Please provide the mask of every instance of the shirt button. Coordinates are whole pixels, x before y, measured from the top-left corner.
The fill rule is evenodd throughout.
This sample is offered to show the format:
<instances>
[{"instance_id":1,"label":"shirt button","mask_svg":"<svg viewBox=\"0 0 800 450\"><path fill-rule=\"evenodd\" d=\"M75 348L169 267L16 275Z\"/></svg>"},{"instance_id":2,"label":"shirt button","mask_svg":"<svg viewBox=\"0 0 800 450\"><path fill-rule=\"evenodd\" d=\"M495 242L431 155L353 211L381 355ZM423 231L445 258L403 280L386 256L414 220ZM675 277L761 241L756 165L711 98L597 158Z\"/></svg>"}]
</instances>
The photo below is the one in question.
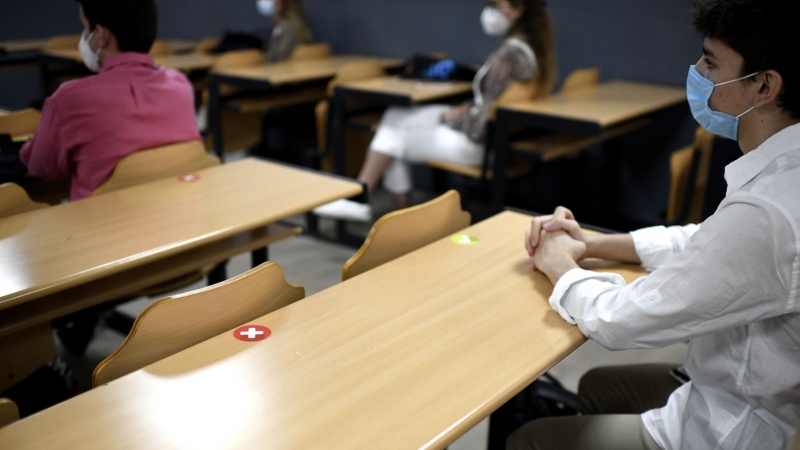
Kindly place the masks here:
<instances>
[{"instance_id":1,"label":"shirt button","mask_svg":"<svg viewBox=\"0 0 800 450\"><path fill-rule=\"evenodd\" d=\"M656 297L654 293L650 293L648 297L651 300L655 300Z\"/></svg>"}]
</instances>

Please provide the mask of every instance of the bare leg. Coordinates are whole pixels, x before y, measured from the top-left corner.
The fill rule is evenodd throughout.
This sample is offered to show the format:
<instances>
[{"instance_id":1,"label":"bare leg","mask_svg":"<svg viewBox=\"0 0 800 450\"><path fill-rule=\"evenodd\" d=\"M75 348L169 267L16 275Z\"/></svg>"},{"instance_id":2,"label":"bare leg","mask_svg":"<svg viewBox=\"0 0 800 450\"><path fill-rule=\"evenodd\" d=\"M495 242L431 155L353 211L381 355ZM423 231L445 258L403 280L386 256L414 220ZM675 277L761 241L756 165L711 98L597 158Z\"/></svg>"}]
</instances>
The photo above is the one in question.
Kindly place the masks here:
<instances>
[{"instance_id":1,"label":"bare leg","mask_svg":"<svg viewBox=\"0 0 800 450\"><path fill-rule=\"evenodd\" d=\"M359 174L358 179L363 182L367 183L368 187L370 193L374 191L378 184L386 169L392 162L393 158L385 154L373 151L369 151L365 162Z\"/></svg>"},{"instance_id":2,"label":"bare leg","mask_svg":"<svg viewBox=\"0 0 800 450\"><path fill-rule=\"evenodd\" d=\"M411 204L410 194L395 194L393 197L395 209L398 210L408 208Z\"/></svg>"}]
</instances>

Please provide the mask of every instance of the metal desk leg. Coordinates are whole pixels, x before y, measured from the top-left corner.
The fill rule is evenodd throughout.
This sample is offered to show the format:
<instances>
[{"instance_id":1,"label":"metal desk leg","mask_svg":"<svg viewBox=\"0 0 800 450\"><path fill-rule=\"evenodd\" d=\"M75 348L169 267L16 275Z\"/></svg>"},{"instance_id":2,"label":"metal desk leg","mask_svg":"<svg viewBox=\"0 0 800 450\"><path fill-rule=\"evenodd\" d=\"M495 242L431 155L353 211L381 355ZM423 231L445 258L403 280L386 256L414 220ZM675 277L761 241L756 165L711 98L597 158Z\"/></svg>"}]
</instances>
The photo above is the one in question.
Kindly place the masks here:
<instances>
[{"instance_id":1,"label":"metal desk leg","mask_svg":"<svg viewBox=\"0 0 800 450\"><path fill-rule=\"evenodd\" d=\"M269 258L268 247L263 248L252 251L251 256L252 267L255 268L267 262Z\"/></svg>"},{"instance_id":2,"label":"metal desk leg","mask_svg":"<svg viewBox=\"0 0 800 450\"><path fill-rule=\"evenodd\" d=\"M331 101L331 119L330 123L331 129L331 139L328 144L334 155L335 163L335 171L338 175L347 176L346 133L346 121L345 102L341 95L337 93L333 97Z\"/></svg>"},{"instance_id":3,"label":"metal desk leg","mask_svg":"<svg viewBox=\"0 0 800 450\"><path fill-rule=\"evenodd\" d=\"M224 161L224 151L222 131L222 119L221 102L219 90L220 83L215 76L211 74L208 81L209 96L208 117L208 131L212 132L213 140L213 150L223 163Z\"/></svg>"},{"instance_id":4,"label":"metal desk leg","mask_svg":"<svg viewBox=\"0 0 800 450\"><path fill-rule=\"evenodd\" d=\"M491 198L491 208L492 212L497 213L501 212L505 204L508 180L506 179L510 147L510 126L502 110L498 110L495 127L495 136L494 155L493 174Z\"/></svg>"}]
</instances>

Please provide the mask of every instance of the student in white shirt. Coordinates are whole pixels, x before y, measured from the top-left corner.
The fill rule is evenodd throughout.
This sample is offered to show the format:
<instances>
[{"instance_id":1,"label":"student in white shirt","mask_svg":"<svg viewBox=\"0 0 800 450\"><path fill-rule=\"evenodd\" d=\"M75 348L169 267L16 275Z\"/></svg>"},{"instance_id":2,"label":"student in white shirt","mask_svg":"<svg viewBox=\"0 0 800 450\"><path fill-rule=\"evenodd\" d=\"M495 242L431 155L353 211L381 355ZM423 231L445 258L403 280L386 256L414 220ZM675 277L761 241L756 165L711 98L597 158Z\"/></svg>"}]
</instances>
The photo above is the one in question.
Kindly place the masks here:
<instances>
[{"instance_id":1,"label":"student in white shirt","mask_svg":"<svg viewBox=\"0 0 800 450\"><path fill-rule=\"evenodd\" d=\"M605 412L601 404L592 410L614 414L545 419L532 422L510 436L508 449L739 449L785 449L800 425L800 63L794 2L787 0L695 0L694 23L705 39L702 59L690 71L687 87L690 105L696 118L708 131L737 140L745 155L725 169L729 192L715 214L699 226L649 228L624 235L584 236L571 212L560 207L554 215L534 220L525 240L533 268L546 274L556 286L549 303L566 321L577 325L585 335L612 350L661 347L689 340L690 345L685 368L691 380L667 396L663 393L665 373L649 374L639 368L611 371L620 378L604 382L608 392L578 392L583 398L604 397L613 403ZM580 269L576 261L589 257L640 263L653 273L627 286L620 276L600 274ZM649 396L652 404L660 394L662 402L640 416L619 406Z\"/></svg>"}]
</instances>

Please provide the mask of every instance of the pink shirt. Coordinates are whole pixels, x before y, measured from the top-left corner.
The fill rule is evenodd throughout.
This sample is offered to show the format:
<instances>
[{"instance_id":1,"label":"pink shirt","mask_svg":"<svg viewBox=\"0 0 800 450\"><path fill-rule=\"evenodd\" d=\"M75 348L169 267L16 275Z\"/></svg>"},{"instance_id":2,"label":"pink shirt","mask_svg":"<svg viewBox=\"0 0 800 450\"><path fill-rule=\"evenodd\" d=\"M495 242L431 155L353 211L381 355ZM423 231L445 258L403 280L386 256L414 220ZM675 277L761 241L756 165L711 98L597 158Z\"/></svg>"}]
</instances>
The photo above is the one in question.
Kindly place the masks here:
<instances>
[{"instance_id":1,"label":"pink shirt","mask_svg":"<svg viewBox=\"0 0 800 450\"><path fill-rule=\"evenodd\" d=\"M41 123L33 137L21 150L21 158L33 176L45 179L60 179L72 175L71 199L75 200L88 197L108 179L119 161L133 152L200 138L195 118L193 86L181 72L156 67L151 57L141 53L124 53L111 56L106 60L100 74L63 84L44 104Z\"/></svg>"}]
</instances>

